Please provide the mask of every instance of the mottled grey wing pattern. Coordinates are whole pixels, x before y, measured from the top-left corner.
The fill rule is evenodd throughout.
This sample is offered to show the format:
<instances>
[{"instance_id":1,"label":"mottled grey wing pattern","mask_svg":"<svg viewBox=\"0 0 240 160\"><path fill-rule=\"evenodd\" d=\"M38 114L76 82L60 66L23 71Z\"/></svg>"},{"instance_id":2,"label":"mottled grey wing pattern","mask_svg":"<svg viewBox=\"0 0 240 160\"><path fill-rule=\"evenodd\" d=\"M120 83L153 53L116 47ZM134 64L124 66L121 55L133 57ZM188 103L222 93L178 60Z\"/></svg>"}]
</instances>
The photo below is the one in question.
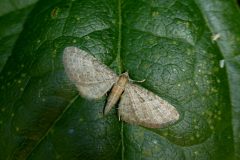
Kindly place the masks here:
<instances>
[{"instance_id":1,"label":"mottled grey wing pattern","mask_svg":"<svg viewBox=\"0 0 240 160\"><path fill-rule=\"evenodd\" d=\"M125 88L124 92L121 98L118 111L119 115L122 120L132 124L135 124L150 128L160 128L172 123L176 122L179 118L179 115L175 107L170 104L169 103L153 93L141 87L134 84L128 83Z\"/></svg>"},{"instance_id":2,"label":"mottled grey wing pattern","mask_svg":"<svg viewBox=\"0 0 240 160\"><path fill-rule=\"evenodd\" d=\"M105 65L101 63L94 57L88 53L76 47L66 47L64 51L63 57L63 61L65 69L66 72L69 78L76 86L83 97L91 99L96 99L102 97L112 86L117 80L117 75Z\"/></svg>"}]
</instances>

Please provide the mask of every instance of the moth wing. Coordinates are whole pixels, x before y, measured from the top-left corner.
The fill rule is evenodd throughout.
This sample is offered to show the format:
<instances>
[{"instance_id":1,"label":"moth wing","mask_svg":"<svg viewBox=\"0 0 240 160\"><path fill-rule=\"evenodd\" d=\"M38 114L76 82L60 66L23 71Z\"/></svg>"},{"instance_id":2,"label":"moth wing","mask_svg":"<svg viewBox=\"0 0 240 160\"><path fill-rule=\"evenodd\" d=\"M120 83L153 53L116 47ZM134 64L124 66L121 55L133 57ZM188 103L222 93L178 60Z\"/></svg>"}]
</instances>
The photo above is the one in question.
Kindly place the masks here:
<instances>
[{"instance_id":1,"label":"moth wing","mask_svg":"<svg viewBox=\"0 0 240 160\"><path fill-rule=\"evenodd\" d=\"M65 70L69 78L76 86L81 95L86 98L91 99L96 99L102 97L112 86L116 81L118 76L105 65L101 63L94 57L88 53L76 47L66 47L63 54L63 62Z\"/></svg>"},{"instance_id":2,"label":"moth wing","mask_svg":"<svg viewBox=\"0 0 240 160\"><path fill-rule=\"evenodd\" d=\"M149 128L161 128L169 124L176 122L179 118L179 114L175 107L173 106L169 103L153 93L141 87L134 84L128 83L125 88L124 93L123 93L119 104L119 108L118 112L121 119L129 123L134 124L140 125Z\"/></svg>"}]
</instances>

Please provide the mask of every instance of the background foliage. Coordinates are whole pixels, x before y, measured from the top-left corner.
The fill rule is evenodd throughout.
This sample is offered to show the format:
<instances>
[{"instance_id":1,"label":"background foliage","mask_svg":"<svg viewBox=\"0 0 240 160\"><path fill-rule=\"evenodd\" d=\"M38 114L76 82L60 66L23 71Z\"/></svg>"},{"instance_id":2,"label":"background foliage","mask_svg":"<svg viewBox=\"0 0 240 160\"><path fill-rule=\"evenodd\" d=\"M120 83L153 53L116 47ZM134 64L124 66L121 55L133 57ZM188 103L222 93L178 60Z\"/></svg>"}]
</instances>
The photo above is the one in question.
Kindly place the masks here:
<instances>
[{"instance_id":1,"label":"background foliage","mask_svg":"<svg viewBox=\"0 0 240 160\"><path fill-rule=\"evenodd\" d=\"M240 159L240 100L239 96L240 86L240 32L239 9L236 2L232 0L184 0L136 0L57 0L47 1L25 0L0 0L0 7L0 134L0 159L130 159L154 159L199 160ZM125 71L129 72L131 79L138 80L147 79L144 83L139 84L157 94L175 105L181 116L179 122L174 125L161 129L150 129L119 122L115 109L109 115L103 117L102 112L105 103L106 97L95 101L89 101L79 96L75 86L67 79L62 63L62 57L63 49L67 46L76 46L85 50L113 69L119 74ZM213 35L221 35L217 40L213 40ZM224 66L219 66L220 60L224 60Z\"/></svg>"}]
</instances>

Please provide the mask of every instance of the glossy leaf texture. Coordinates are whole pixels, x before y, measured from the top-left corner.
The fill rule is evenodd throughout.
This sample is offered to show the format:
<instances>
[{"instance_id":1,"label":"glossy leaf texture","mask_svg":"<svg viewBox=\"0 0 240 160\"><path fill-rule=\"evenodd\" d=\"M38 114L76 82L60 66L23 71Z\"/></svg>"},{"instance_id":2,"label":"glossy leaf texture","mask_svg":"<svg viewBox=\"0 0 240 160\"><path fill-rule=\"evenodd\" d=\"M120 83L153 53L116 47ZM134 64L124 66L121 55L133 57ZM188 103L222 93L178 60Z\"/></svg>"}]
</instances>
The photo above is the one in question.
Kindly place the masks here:
<instances>
[{"instance_id":1,"label":"glossy leaf texture","mask_svg":"<svg viewBox=\"0 0 240 160\"><path fill-rule=\"evenodd\" d=\"M0 50L0 73L8 58L11 54L15 43L17 39L23 28L23 26L28 15L31 10L36 2L36 0L28 1L19 1L15 0L15 1L2 0L0 3L0 44L1 42Z\"/></svg>"},{"instance_id":2,"label":"glossy leaf texture","mask_svg":"<svg viewBox=\"0 0 240 160\"><path fill-rule=\"evenodd\" d=\"M0 76L0 159L17 159L21 160L30 159L36 160L49 159L69 159L108 160L112 159L137 160L141 159L202 160L236 159L240 158L239 115L240 101L239 95L240 87L240 56L240 31L239 10L236 2L232 1L211 0L207 2L203 0L168 0L54 0L50 1L39 1L34 7L32 11L19 10L17 14L5 11L0 21L11 25L0 26L0 35L10 35L14 32L21 33L7 43L2 37L1 54L8 53L4 61L0 60L2 65ZM68 46L76 46L88 52L119 74L128 71L132 80L146 80L138 84L175 105L180 114L180 120L176 123L163 129L151 129L127 124L118 120L116 108L107 116L103 116L103 109L106 101L107 95L97 100L89 100L79 96L77 89L68 78L64 70L62 59L63 49ZM24 30L14 27L15 23L21 25ZM6 14L13 14L10 20ZM19 14L24 16L26 18L19 18ZM31 1L26 1L27 5Z\"/></svg>"}]
</instances>

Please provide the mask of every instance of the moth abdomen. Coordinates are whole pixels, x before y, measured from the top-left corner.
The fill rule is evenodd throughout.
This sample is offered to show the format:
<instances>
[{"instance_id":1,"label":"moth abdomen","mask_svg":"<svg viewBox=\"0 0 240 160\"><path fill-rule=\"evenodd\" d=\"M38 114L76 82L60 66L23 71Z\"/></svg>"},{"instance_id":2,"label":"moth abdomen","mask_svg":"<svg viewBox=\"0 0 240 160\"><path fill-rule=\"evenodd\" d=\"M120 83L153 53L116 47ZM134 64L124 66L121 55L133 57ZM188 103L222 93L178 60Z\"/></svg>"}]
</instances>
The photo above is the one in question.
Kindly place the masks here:
<instances>
[{"instance_id":1,"label":"moth abdomen","mask_svg":"<svg viewBox=\"0 0 240 160\"><path fill-rule=\"evenodd\" d=\"M121 75L118 80L113 86L110 93L108 98L107 103L104 109L104 115L106 115L111 109L119 100L125 88L125 86L128 82L128 75L129 74L125 73Z\"/></svg>"}]
</instances>

